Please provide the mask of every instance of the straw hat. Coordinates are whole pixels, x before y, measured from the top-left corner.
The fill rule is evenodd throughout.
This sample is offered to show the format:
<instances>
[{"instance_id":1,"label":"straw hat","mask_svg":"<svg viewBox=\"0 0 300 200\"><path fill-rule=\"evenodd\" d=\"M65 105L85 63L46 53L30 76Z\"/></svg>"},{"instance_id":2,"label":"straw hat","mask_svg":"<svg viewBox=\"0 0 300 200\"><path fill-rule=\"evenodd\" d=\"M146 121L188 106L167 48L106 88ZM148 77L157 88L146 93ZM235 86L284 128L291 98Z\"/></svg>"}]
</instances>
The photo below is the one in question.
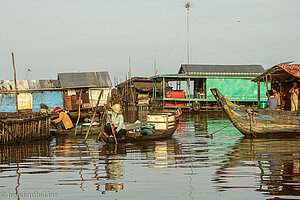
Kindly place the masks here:
<instances>
[{"instance_id":1,"label":"straw hat","mask_svg":"<svg viewBox=\"0 0 300 200\"><path fill-rule=\"evenodd\" d=\"M122 113L122 109L120 104L116 104L111 107L114 112L118 114Z\"/></svg>"}]
</instances>

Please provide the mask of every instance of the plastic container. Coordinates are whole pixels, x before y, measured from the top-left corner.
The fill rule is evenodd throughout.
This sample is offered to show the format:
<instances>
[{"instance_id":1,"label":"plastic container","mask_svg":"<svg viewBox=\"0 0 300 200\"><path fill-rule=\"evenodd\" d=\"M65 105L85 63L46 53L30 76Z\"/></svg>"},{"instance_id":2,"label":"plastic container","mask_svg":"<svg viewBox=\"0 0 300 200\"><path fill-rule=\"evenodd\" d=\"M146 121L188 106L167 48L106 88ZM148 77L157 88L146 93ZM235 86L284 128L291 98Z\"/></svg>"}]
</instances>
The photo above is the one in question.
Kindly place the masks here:
<instances>
[{"instance_id":1,"label":"plastic container","mask_svg":"<svg viewBox=\"0 0 300 200\"><path fill-rule=\"evenodd\" d=\"M185 92L179 91L172 91L170 92L172 96L172 98L185 98Z\"/></svg>"},{"instance_id":2,"label":"plastic container","mask_svg":"<svg viewBox=\"0 0 300 200\"><path fill-rule=\"evenodd\" d=\"M262 102L259 104L259 108L262 109L267 109L268 107L268 103L266 102Z\"/></svg>"}]
</instances>

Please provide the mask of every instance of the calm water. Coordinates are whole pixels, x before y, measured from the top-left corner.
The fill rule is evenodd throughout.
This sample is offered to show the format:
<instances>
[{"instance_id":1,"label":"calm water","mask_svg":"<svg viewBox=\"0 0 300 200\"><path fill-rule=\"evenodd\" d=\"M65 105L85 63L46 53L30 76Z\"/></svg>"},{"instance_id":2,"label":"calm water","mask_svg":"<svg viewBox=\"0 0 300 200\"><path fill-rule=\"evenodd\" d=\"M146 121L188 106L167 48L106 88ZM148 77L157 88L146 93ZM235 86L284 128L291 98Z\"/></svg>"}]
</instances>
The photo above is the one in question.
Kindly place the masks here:
<instances>
[{"instance_id":1,"label":"calm water","mask_svg":"<svg viewBox=\"0 0 300 200\"><path fill-rule=\"evenodd\" d=\"M221 131L211 138L205 136L223 127L229 123L228 119L221 113L204 113L197 115L184 115L181 120L179 128L172 138L167 140L144 143L114 146L96 142L94 137L89 137L87 143L83 143L83 137L79 138L60 136L47 141L40 141L19 145L1 146L0 163L0 199L52 199L193 199L300 199L300 138L280 139L245 139L232 125ZM139 115L126 115L127 121L134 121Z\"/></svg>"}]
</instances>

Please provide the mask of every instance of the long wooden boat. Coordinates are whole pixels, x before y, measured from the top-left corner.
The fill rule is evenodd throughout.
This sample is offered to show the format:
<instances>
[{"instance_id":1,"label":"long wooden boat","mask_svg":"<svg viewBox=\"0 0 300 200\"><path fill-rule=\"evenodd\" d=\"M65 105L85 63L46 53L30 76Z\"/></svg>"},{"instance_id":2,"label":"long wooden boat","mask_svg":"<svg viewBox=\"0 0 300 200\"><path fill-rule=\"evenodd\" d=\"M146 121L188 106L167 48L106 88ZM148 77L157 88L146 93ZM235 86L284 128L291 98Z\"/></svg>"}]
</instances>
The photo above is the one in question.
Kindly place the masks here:
<instances>
[{"instance_id":1,"label":"long wooden boat","mask_svg":"<svg viewBox=\"0 0 300 200\"><path fill-rule=\"evenodd\" d=\"M153 140L158 140L168 138L172 136L175 132L177 128L179 123L177 119L175 125L175 126L167 130L156 130L154 135L143 135L142 132L130 133L126 134L126 135L125 139L117 139L118 143L124 143L137 142ZM114 144L115 142L113 137L110 137L108 136L104 133L101 134L101 139L105 142Z\"/></svg>"},{"instance_id":2,"label":"long wooden boat","mask_svg":"<svg viewBox=\"0 0 300 200\"><path fill-rule=\"evenodd\" d=\"M51 132L51 135L68 135L72 136L75 135L75 129L75 128L73 128L69 130L63 130L62 132L58 132L57 129L53 129L49 132ZM97 135L101 132L103 131L103 127L92 126L89 133L91 135ZM77 129L77 133L76 134L78 135L86 135L86 133L88 129L88 127L82 127Z\"/></svg>"},{"instance_id":3,"label":"long wooden boat","mask_svg":"<svg viewBox=\"0 0 300 200\"><path fill-rule=\"evenodd\" d=\"M243 134L247 136L256 136L263 135L282 134L289 135L296 134L300 134L300 112L298 111L275 110L265 109L252 108L242 107L238 105L231 102L216 89L211 89L212 94L213 94L220 106L226 114L234 126Z\"/></svg>"}]
</instances>

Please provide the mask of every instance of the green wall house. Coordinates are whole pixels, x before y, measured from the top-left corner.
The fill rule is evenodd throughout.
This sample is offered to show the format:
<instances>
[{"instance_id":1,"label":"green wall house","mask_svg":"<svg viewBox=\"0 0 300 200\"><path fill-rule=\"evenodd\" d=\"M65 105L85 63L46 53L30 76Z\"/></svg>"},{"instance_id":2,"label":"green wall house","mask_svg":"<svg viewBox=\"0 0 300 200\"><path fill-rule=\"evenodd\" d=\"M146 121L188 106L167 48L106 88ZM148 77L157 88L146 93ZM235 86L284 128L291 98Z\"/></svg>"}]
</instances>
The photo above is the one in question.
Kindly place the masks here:
<instances>
[{"instance_id":1,"label":"green wall house","mask_svg":"<svg viewBox=\"0 0 300 200\"><path fill-rule=\"evenodd\" d=\"M266 94L267 88L265 84L261 82L258 90L258 84L252 81L256 77L264 72L262 65L200 65L192 64L190 65L182 64L179 70L178 74L166 74L153 77L153 92L153 99L157 101L163 101L164 106L188 106L188 104L196 101L201 103L215 102L215 99L210 91L211 88L216 88L231 101L239 102L242 104L253 104L258 102L258 91L260 90L260 97L262 101L267 101ZM160 82L160 87L156 87L158 82Z\"/></svg>"}]
</instances>

